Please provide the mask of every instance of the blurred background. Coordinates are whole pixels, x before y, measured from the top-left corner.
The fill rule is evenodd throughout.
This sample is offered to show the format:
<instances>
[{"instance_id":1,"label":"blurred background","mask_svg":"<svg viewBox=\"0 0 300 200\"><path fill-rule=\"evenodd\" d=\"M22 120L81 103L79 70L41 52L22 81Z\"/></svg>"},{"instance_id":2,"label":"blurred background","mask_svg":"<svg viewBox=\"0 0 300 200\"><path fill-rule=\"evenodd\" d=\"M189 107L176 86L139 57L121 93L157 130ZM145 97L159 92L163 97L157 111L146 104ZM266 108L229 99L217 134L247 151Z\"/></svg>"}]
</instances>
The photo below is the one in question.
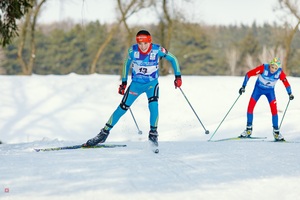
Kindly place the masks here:
<instances>
[{"instance_id":1,"label":"blurred background","mask_svg":"<svg viewBox=\"0 0 300 200\"><path fill-rule=\"evenodd\" d=\"M229 0L225 1L217 0L70 0L66 1L58 0L2 0L1 5L1 30L4 30L6 24L12 24L11 17L19 14L15 22L15 34L10 35L1 33L0 64L0 75L28 75L37 74L42 75L53 74L60 75L73 73L80 74L120 74L122 66L128 47L135 43L135 33L141 29L146 29L152 34L153 43L157 43L166 48L178 58L183 75L216 75L237 76L244 75L246 71L262 63L267 63L275 56L280 57L282 61L282 66L287 75L298 77L300 73L300 36L299 32L300 14L299 0L257 0L249 1ZM161 61L160 75L166 75L172 73L167 62ZM5 43L4 36L11 36L9 41ZM8 12L10 7L14 12ZM17 4L20 8L16 11Z\"/></svg>"}]
</instances>

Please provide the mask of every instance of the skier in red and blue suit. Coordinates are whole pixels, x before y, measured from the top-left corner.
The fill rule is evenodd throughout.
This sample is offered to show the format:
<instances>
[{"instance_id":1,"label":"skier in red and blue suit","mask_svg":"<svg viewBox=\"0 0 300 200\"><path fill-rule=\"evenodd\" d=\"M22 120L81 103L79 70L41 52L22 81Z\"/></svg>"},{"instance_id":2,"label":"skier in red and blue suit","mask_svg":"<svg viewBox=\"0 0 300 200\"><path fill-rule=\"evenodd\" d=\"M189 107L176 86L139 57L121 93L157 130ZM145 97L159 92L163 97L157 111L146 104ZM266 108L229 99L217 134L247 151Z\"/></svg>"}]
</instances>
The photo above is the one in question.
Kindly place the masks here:
<instances>
[{"instance_id":1,"label":"skier in red and blue suit","mask_svg":"<svg viewBox=\"0 0 300 200\"><path fill-rule=\"evenodd\" d=\"M239 91L240 95L245 92L245 88L250 77L258 75L257 81L256 81L254 89L248 104L247 113L247 121L246 130L242 133L240 137L250 137L252 133L253 112L256 104L259 99L262 95L266 96L270 106L272 117L273 131L273 135L276 140L284 140L283 136L280 133L278 125L278 115L276 98L274 89L276 84L278 80L281 80L283 83L289 96L290 101L294 99L292 92L291 87L288 81L284 72L281 67L281 62L279 58L275 57L267 64L263 64L247 72L244 78L243 84Z\"/></svg>"},{"instance_id":2,"label":"skier in red and blue suit","mask_svg":"<svg viewBox=\"0 0 300 200\"><path fill-rule=\"evenodd\" d=\"M148 140L158 146L157 138L158 136L157 128L159 112L158 111L159 87L158 79L159 75L159 61L163 58L170 62L174 72L175 78L174 82L175 88L181 87L182 82L180 68L176 57L160 45L152 43L152 38L150 34L147 30L140 30L136 36L136 44L132 45L128 50L128 54L123 66L122 77L122 83L119 87L118 94L124 95L120 104L103 127L98 135L88 140L83 146L95 146L96 144L105 142L111 130L118 121L127 111L134 102L141 94L145 93L148 99L148 106L150 113L150 128ZM127 79L130 69L132 73L131 77L132 81L126 91Z\"/></svg>"}]
</instances>

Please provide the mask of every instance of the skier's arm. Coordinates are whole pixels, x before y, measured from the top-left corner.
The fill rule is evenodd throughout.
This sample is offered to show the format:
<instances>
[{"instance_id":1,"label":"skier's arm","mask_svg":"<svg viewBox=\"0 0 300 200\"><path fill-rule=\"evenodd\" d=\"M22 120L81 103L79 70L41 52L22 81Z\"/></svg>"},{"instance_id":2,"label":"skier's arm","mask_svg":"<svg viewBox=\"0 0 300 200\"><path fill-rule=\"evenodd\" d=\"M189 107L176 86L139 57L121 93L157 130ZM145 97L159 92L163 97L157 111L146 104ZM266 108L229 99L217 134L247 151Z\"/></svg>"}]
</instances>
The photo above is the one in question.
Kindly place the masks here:
<instances>
[{"instance_id":1,"label":"skier's arm","mask_svg":"<svg viewBox=\"0 0 300 200\"><path fill-rule=\"evenodd\" d=\"M244 80L242 86L239 90L239 94L241 95L243 95L241 94L245 92L245 88L247 84L247 83L251 76L254 76L258 74L262 74L264 70L264 66L263 64L259 66L258 66L255 68L247 72L244 78Z\"/></svg>"},{"instance_id":2,"label":"skier's arm","mask_svg":"<svg viewBox=\"0 0 300 200\"><path fill-rule=\"evenodd\" d=\"M125 93L125 91L127 84L128 72L129 74L130 67L132 60L131 56L132 54L132 48L133 47L129 48L127 57L124 62L123 64L122 75L122 81L121 85L119 85L118 93L122 95L126 94Z\"/></svg>"},{"instance_id":3,"label":"skier's arm","mask_svg":"<svg viewBox=\"0 0 300 200\"><path fill-rule=\"evenodd\" d=\"M175 75L175 79L174 82L175 88L180 87L181 87L182 83L181 74L179 64L177 59L172 53L168 52L165 48L161 47L160 46L159 52L159 56L164 58L170 62L173 69Z\"/></svg>"},{"instance_id":4,"label":"skier's arm","mask_svg":"<svg viewBox=\"0 0 300 200\"><path fill-rule=\"evenodd\" d=\"M292 93L291 87L286 77L286 75L282 70L281 72L279 78L283 83L285 87L288 94L289 95L293 94Z\"/></svg>"},{"instance_id":5,"label":"skier's arm","mask_svg":"<svg viewBox=\"0 0 300 200\"><path fill-rule=\"evenodd\" d=\"M258 66L255 68L247 72L244 78L244 80L242 86L243 87L245 88L249 79L251 78L249 77L255 76L259 74L262 74L264 70L264 66L263 64L259 66Z\"/></svg>"},{"instance_id":6,"label":"skier's arm","mask_svg":"<svg viewBox=\"0 0 300 200\"><path fill-rule=\"evenodd\" d=\"M128 53L126 58L123 64L122 75L122 83L125 82L127 83L128 74L130 69L130 67L132 60L132 51L133 53L132 47L128 49Z\"/></svg>"},{"instance_id":7,"label":"skier's arm","mask_svg":"<svg viewBox=\"0 0 300 200\"><path fill-rule=\"evenodd\" d=\"M161 47L160 47L158 55L159 55L159 56L164 58L170 62L172 67L174 71L175 76L179 76L181 75L180 68L177 58L171 53L166 50L165 48Z\"/></svg>"}]
</instances>

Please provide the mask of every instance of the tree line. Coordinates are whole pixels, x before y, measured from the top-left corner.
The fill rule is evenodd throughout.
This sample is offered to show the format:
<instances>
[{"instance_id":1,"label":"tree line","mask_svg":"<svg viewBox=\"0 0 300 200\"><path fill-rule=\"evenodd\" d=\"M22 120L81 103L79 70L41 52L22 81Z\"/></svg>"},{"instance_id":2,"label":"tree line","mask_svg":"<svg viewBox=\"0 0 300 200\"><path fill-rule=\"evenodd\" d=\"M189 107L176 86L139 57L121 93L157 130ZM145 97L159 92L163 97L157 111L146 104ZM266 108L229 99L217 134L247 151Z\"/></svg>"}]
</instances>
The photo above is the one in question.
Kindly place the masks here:
<instances>
[{"instance_id":1,"label":"tree line","mask_svg":"<svg viewBox=\"0 0 300 200\"><path fill-rule=\"evenodd\" d=\"M251 25L212 26L196 23L191 23L184 19L184 13L179 9L173 11L169 4L172 0L153 1L149 0L132 0L126 1L116 0L119 16L114 23L104 24L97 21L82 24L77 24L70 21L65 21L52 24L37 24L42 5L46 4L48 0L3 0L0 7L4 17L0 17L0 38L3 47L0 51L0 74L12 75L17 74L29 75L33 73L38 74L66 74L70 73L87 74L96 73L119 74L128 47L135 42L135 33L142 28L150 31L153 37L153 42L160 44L177 56L182 70L182 74L191 75L242 75L251 68L262 63L268 62L272 57L277 56L282 59L285 72L292 76L299 76L300 72L298 59L300 46L299 35L300 14L297 6L298 0L292 2L288 0L278 0L278 9L287 11L297 21L296 25L287 20L283 25L271 24L265 24L258 27L255 22ZM150 8L155 9L159 17L159 23L140 26L130 26L127 20L141 10ZM167 62L162 60L160 70L162 75L168 74L170 67ZM20 18L24 15L17 28L15 20Z\"/></svg>"},{"instance_id":2,"label":"tree line","mask_svg":"<svg viewBox=\"0 0 300 200\"><path fill-rule=\"evenodd\" d=\"M284 55L284 35L285 29L280 26L266 24L262 26L258 26L254 23L250 26L243 25L235 26L208 26L191 23L176 22L173 26L173 33L168 50L177 56L182 69L182 73L188 75L241 75L251 68L262 63L266 63L274 56L278 56L282 58ZM35 41L36 45L35 62L31 73L40 74L66 74L70 73L87 74L93 73L110 74L119 74L129 45L135 42L134 36L129 44L126 39L126 31L120 26L118 30L114 35L103 51L100 58L97 60L95 70L91 70L92 63L98 49L104 42L114 25L112 24L101 24L99 21L91 22L84 26L81 24L74 24L71 22L64 22L48 25L41 25L37 27ZM18 46L20 38L16 37L8 46L2 49L2 61L0 65L1 73L11 75L22 74L22 70L18 57ZM300 76L300 39L298 30L292 44L287 70L291 76ZM152 34L154 43L160 43L159 25L151 25L144 27L137 26L133 28L136 32L140 29L146 28ZM25 44L23 52L24 58L29 58L24 62L29 62L30 57L30 44ZM164 74L169 74L167 69ZM165 68L169 69L170 65Z\"/></svg>"}]
</instances>

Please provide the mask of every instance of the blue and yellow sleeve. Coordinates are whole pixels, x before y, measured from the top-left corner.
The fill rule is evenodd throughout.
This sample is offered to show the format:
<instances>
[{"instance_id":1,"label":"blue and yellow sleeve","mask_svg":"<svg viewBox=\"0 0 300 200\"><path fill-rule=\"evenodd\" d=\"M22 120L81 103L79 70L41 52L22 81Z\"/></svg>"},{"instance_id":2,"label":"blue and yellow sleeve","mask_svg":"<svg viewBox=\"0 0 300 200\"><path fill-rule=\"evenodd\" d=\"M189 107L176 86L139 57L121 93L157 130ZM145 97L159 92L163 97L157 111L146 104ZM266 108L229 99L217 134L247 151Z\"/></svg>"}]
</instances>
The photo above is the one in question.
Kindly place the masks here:
<instances>
[{"instance_id":1,"label":"blue and yellow sleeve","mask_svg":"<svg viewBox=\"0 0 300 200\"><path fill-rule=\"evenodd\" d=\"M168 52L165 48L161 47L159 50L159 56L164 58L170 62L172 67L174 71L175 76L180 76L181 74L180 68L177 58L172 53Z\"/></svg>"},{"instance_id":2,"label":"blue and yellow sleeve","mask_svg":"<svg viewBox=\"0 0 300 200\"><path fill-rule=\"evenodd\" d=\"M133 52L132 47L128 49L128 53L126 59L124 60L122 72L122 82L127 82L129 70L130 70L130 66L132 61L132 56Z\"/></svg>"}]
</instances>

